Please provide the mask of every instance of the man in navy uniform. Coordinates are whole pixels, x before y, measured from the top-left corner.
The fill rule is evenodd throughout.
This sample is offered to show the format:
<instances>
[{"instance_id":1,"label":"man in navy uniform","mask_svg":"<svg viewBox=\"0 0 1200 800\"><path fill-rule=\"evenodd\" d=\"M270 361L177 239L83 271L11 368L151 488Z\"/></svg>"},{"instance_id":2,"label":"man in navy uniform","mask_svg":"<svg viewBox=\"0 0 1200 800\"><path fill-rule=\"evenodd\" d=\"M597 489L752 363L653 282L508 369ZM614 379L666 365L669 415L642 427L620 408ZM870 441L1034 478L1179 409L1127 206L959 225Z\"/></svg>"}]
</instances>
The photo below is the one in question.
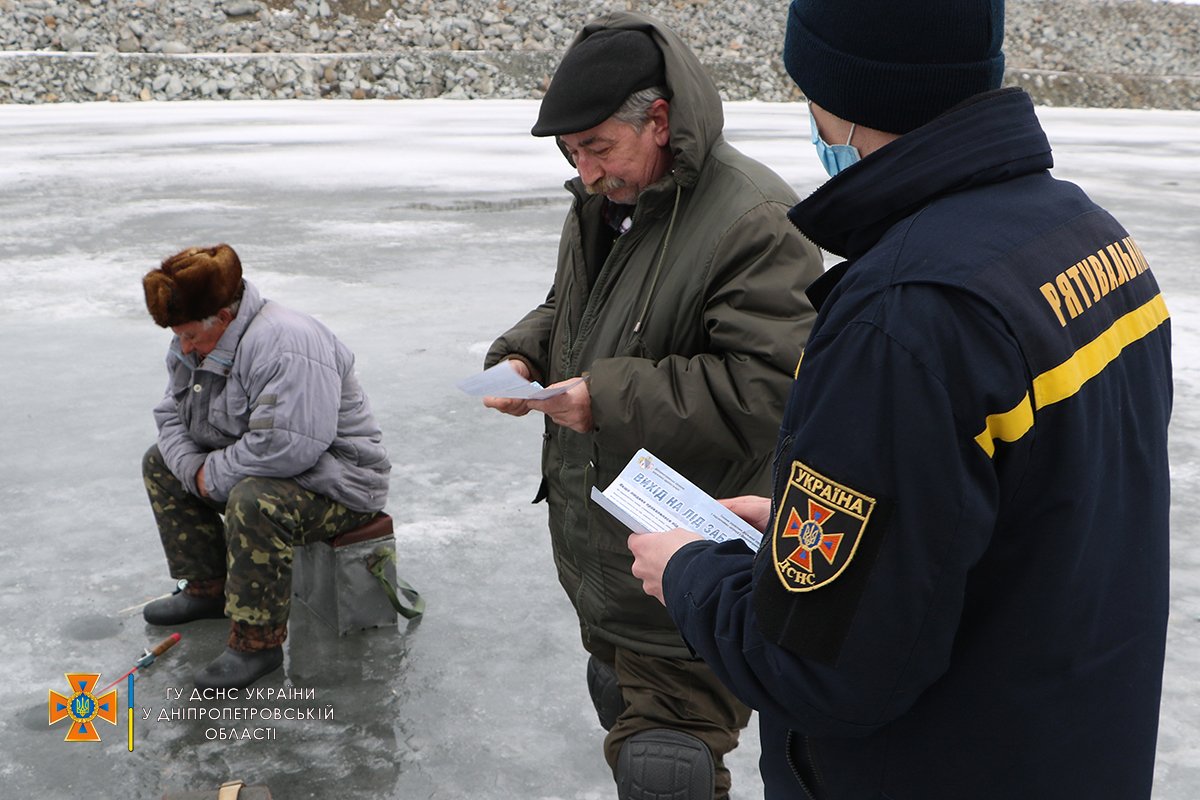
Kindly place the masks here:
<instances>
[{"instance_id":1,"label":"man in navy uniform","mask_svg":"<svg viewBox=\"0 0 1200 800\"><path fill-rule=\"evenodd\" d=\"M1172 404L1169 319L1165 303L1141 249L1126 230L1076 186L1051 178L1052 152L1024 91L1001 88L1003 9L1001 1L794 0L790 8L783 59L810 104L813 142L833 178L791 211L791 218L816 244L847 259L809 287L819 316L805 350L779 436L772 500L742 496L725 502L767 534L757 557L739 543L712 544L684 531L630 537L635 576L664 603L688 643L744 702L760 711L766 795L773 798L1053 798L1149 798L1152 784L1168 606L1168 422Z\"/></svg>"}]
</instances>

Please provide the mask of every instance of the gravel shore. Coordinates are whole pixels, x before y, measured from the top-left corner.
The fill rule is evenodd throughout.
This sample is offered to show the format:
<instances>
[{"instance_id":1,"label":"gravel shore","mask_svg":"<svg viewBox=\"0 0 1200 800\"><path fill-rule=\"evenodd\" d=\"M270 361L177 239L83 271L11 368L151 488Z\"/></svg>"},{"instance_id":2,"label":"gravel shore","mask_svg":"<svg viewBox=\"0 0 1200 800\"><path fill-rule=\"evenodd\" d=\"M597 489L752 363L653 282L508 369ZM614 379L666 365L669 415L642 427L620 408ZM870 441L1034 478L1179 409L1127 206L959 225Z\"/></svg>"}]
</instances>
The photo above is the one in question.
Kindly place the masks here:
<instances>
[{"instance_id":1,"label":"gravel shore","mask_svg":"<svg viewBox=\"0 0 1200 800\"><path fill-rule=\"evenodd\" d=\"M593 2L531 0L0 0L0 103L212 99L320 98L538 98L562 52L582 24L605 8ZM1200 6L1138 0L1008 0L1006 33L1007 83L1025 86L1040 104L1109 107L1200 108ZM680 32L710 70L727 100L787 101L800 97L779 64L786 6L738 0L625 1L606 6L633 9L659 17Z\"/></svg>"}]
</instances>

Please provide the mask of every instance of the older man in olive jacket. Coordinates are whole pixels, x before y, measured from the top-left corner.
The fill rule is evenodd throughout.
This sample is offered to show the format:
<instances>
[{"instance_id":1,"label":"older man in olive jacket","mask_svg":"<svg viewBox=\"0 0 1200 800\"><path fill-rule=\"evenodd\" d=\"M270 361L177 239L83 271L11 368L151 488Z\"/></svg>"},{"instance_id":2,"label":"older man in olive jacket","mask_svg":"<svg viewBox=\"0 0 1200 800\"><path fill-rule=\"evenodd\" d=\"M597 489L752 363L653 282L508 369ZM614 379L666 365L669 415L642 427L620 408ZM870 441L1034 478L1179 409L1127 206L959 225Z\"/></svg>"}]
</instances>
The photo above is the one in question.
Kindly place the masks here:
<instances>
[{"instance_id":1,"label":"older man in olive jacket","mask_svg":"<svg viewBox=\"0 0 1200 800\"><path fill-rule=\"evenodd\" d=\"M524 376L551 384L586 374L590 379L545 402L486 398L486 405L517 416L536 409L546 415L541 498L549 499L550 527L558 575L578 613L589 659L588 682L601 722L610 731L604 748L622 797L721 797L730 791L722 756L734 747L749 714L690 653L663 608L640 590L622 526L588 500L591 486L606 487L642 446L716 497L767 491L776 433L789 387L815 312L802 292L822 272L820 256L785 217L797 198L780 177L724 142L720 96L694 55L676 35L651 18L622 11L585 25L562 60L540 108L534 136L553 136L580 175L566 184L574 199L562 232L556 277L546 300L495 342L485 359L487 367L507 358Z\"/></svg>"}]
</instances>

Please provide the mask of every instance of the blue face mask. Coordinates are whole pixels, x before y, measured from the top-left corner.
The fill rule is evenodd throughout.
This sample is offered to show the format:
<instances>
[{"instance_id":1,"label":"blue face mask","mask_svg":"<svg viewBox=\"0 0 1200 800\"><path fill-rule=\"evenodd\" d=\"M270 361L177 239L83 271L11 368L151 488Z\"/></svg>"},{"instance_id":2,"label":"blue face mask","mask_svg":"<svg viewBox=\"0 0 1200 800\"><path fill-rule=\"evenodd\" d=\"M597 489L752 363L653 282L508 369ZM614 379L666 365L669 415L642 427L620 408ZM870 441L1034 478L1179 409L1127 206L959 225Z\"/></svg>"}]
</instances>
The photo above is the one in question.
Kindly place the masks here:
<instances>
[{"instance_id":1,"label":"blue face mask","mask_svg":"<svg viewBox=\"0 0 1200 800\"><path fill-rule=\"evenodd\" d=\"M830 145L821 139L815 118L809 108L812 143L816 148L818 157L827 172L832 178L846 168L859 161L861 157L857 148L849 146L856 126L852 124L846 144L840 145Z\"/></svg>"}]
</instances>

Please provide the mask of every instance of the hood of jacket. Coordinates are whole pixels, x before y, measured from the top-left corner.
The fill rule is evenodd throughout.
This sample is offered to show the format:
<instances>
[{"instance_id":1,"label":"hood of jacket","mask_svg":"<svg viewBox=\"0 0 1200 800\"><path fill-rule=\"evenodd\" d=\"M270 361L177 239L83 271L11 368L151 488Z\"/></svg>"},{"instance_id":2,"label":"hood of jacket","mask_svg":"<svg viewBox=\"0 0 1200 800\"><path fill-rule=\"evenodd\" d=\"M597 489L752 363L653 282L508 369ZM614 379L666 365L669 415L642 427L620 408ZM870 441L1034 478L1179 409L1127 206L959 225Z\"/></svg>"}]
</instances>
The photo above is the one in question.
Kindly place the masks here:
<instances>
[{"instance_id":1,"label":"hood of jacket","mask_svg":"<svg viewBox=\"0 0 1200 800\"><path fill-rule=\"evenodd\" d=\"M234 362L234 358L237 347L251 322L261 310L266 301L254 285L248 280L243 279L243 292L237 315L230 321L211 352L201 358L194 353L184 355L179 335L174 336L169 346L169 355L191 368L197 368L217 373L223 376L228 374Z\"/></svg>"},{"instance_id":2,"label":"hood of jacket","mask_svg":"<svg viewBox=\"0 0 1200 800\"><path fill-rule=\"evenodd\" d=\"M825 183L788 213L794 224L819 247L845 258L855 259L874 246L893 225L909 216L939 197L1049 169L1053 166L1050 144L1036 117L1031 97L1018 87L979 94L923 126L891 142Z\"/></svg>"},{"instance_id":3,"label":"hood of jacket","mask_svg":"<svg viewBox=\"0 0 1200 800\"><path fill-rule=\"evenodd\" d=\"M690 48L672 31L651 17L633 12L612 12L587 23L573 41L571 47L597 32L608 29L629 29L647 31L663 53L666 85L670 92L670 147L673 158L672 173L676 182L685 188L691 188L696 182L702 165L710 149L721 137L724 122L721 100L718 90Z\"/></svg>"}]
</instances>

